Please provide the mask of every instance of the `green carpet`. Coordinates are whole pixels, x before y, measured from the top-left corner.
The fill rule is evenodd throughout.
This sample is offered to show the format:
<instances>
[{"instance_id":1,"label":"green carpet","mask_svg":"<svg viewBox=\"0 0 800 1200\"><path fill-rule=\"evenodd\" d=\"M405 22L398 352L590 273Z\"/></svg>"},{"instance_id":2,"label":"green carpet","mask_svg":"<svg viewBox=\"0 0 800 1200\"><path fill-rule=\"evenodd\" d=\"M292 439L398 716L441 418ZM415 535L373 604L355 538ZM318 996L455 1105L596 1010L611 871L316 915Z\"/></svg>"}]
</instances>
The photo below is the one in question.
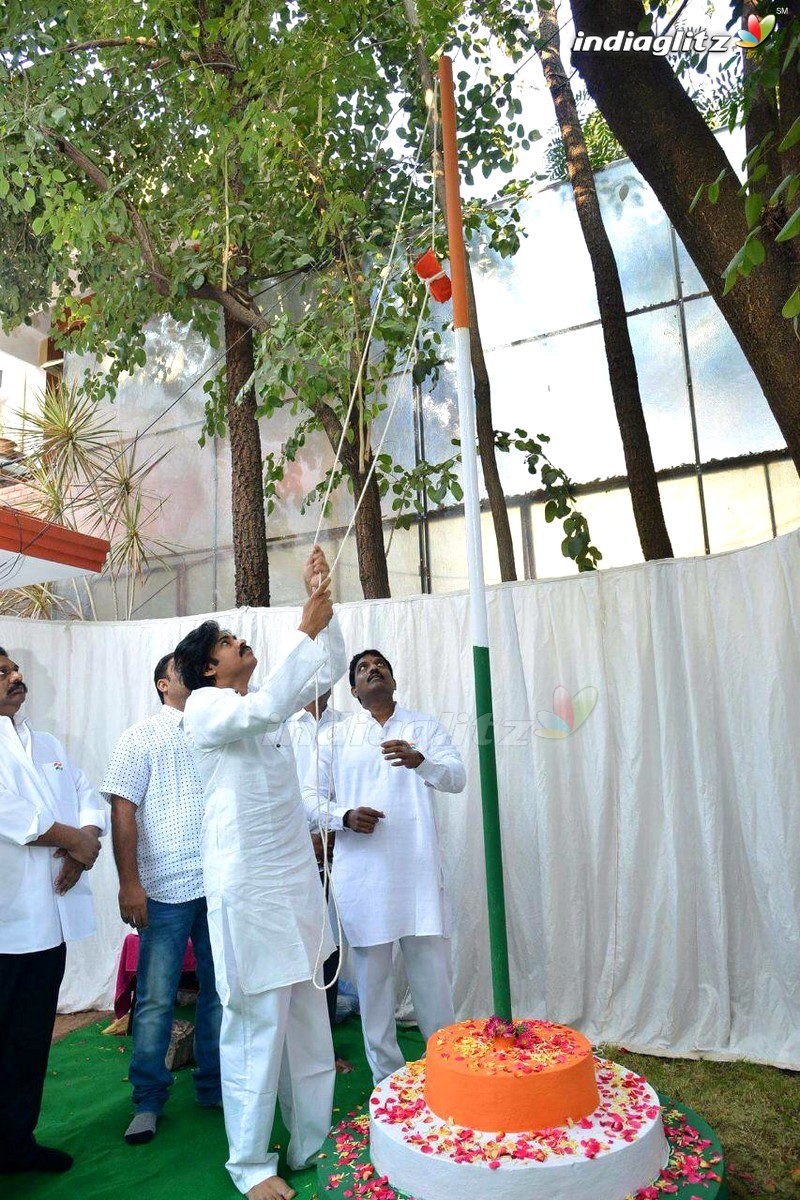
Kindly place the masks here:
<instances>
[{"instance_id":1,"label":"green carpet","mask_svg":"<svg viewBox=\"0 0 800 1200\"><path fill-rule=\"evenodd\" d=\"M202 1110L195 1104L190 1070L179 1070L155 1140L146 1146L128 1147L122 1136L133 1113L127 1076L131 1039L101 1036L101 1024L71 1034L52 1048L37 1140L74 1154L74 1169L62 1176L8 1176L0 1179L1 1200L234 1200L237 1193L225 1169L227 1147L221 1110ZM336 1053L354 1062L354 1073L336 1078L334 1123L368 1098L372 1084L364 1054L359 1020L351 1018L334 1031ZM305 1200L316 1194L316 1171L289 1172L282 1152L279 1170ZM400 1045L408 1060L420 1057L424 1049L421 1035L415 1029L400 1032ZM288 1135L278 1116L271 1138L285 1152ZM180 1009L176 1016L192 1019L192 1009Z\"/></svg>"}]
</instances>

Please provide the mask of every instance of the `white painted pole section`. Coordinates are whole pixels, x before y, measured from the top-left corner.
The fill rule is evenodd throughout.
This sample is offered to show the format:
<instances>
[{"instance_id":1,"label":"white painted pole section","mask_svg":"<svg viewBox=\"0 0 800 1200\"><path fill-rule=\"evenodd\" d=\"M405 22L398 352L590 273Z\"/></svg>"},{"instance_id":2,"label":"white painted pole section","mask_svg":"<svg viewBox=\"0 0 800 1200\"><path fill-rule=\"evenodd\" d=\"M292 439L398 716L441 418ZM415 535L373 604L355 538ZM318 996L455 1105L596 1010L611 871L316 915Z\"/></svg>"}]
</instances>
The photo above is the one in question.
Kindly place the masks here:
<instances>
[{"instance_id":1,"label":"white painted pole section","mask_svg":"<svg viewBox=\"0 0 800 1200\"><path fill-rule=\"evenodd\" d=\"M468 328L455 328L455 358L460 431L469 587L470 591L470 619L473 645L484 647L489 645L481 530L473 381Z\"/></svg>"}]
</instances>

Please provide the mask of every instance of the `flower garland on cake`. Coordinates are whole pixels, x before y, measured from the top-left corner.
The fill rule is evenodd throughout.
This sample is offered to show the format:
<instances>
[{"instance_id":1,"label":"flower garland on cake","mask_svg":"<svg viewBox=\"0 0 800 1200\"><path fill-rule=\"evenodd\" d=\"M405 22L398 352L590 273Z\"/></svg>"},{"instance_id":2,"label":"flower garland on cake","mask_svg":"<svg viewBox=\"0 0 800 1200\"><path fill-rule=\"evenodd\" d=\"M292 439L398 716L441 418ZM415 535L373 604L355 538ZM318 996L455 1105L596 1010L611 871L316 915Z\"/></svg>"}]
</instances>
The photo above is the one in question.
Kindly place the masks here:
<instances>
[{"instance_id":1,"label":"flower garland on cake","mask_svg":"<svg viewBox=\"0 0 800 1200\"><path fill-rule=\"evenodd\" d=\"M493 1170L501 1170L505 1162L522 1157L545 1161L546 1157L579 1154L591 1158L609 1147L595 1138L596 1146L580 1140L580 1121L573 1127L514 1135L497 1134L480 1143L472 1130L437 1125L419 1145L421 1152L441 1154L461 1162L485 1161ZM656 1181L625 1200L705 1200L716 1195L721 1179L722 1156L711 1139L703 1136L680 1109L667 1104L661 1109L664 1129L670 1150L669 1161ZM369 1159L369 1115L357 1110L334 1128L319 1159L320 1189L347 1200L415 1200L393 1188L386 1176L378 1176ZM418 1115L417 1100L410 1093L424 1086L424 1062L408 1065L413 1081L392 1109L389 1119L394 1122ZM607 1076L617 1065L604 1060L602 1070ZM625 1137L625 1130L612 1129L610 1135ZM602 1095L609 1078L598 1079ZM619 1114L609 1113L613 1127Z\"/></svg>"}]
</instances>

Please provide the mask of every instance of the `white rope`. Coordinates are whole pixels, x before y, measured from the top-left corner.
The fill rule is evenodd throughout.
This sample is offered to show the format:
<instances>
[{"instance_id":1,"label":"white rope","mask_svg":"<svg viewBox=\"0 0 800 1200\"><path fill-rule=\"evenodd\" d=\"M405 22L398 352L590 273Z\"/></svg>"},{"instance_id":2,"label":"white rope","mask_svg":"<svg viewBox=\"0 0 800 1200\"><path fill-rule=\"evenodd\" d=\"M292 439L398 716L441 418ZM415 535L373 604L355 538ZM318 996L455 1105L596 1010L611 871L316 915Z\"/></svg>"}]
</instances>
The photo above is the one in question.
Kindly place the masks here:
<instances>
[{"instance_id":1,"label":"white rope","mask_svg":"<svg viewBox=\"0 0 800 1200\"><path fill-rule=\"evenodd\" d=\"M331 876L328 850L331 831L330 827L335 759L335 708L333 704L333 668L330 644L328 640L328 664L331 689L328 705L331 714L330 731L331 756L324 809L320 797L320 754L319 675L315 673L315 759L317 822L323 848L321 932L312 977L313 987L324 992L337 983L341 972L342 923L336 892ZM382 301L389 279L414 181L412 174L404 199L373 313L356 377L321 508L313 544L318 544L322 523L333 486L353 408L363 376L363 372ZM427 287L393 402L389 407L385 425L348 525L325 582L330 582L354 525L372 479L396 409L416 355L419 332L427 308L429 292ZM332 899L336 920L337 942L340 952L335 976L327 983L318 981L317 976L325 961L323 957L328 909ZM429 108L415 156L414 167L418 164L431 116ZM435 229L435 174L432 179L434 205L431 231L432 245ZM318 586L323 582L320 574Z\"/></svg>"},{"instance_id":2,"label":"white rope","mask_svg":"<svg viewBox=\"0 0 800 1200\"><path fill-rule=\"evenodd\" d=\"M415 180L412 172L403 202L386 265L383 270L381 284L374 308L368 333L364 345L355 381L352 389L346 414L342 424L342 430L321 508L313 543L318 543L322 524L331 492L354 405L363 377L363 372L385 291L388 285L392 263L398 246L407 207ZM430 120L430 109L429 109L416 152L413 167L418 164Z\"/></svg>"},{"instance_id":3,"label":"white rope","mask_svg":"<svg viewBox=\"0 0 800 1200\"><path fill-rule=\"evenodd\" d=\"M338 981L341 969L341 953L342 931L340 911L330 871L328 853L335 758L335 708L331 705L331 756L323 821L320 797L319 745L319 716L315 732L317 820L323 846L323 874L321 931L312 978L313 987L325 991ZM428 293L426 289L411 343L393 402L388 410L386 423L350 521L335 558L329 569L327 583L332 577L353 527L374 472L407 378L415 358L418 336L427 307ZM324 962L325 922L330 897L333 902L337 928L337 942L340 949L340 956L335 975L328 984L317 982L317 975ZM333 670L330 646L328 641L328 662L331 685L330 705L333 699ZM319 681L317 673L315 677L315 713L319 708ZM322 582L321 575L318 584Z\"/></svg>"}]
</instances>

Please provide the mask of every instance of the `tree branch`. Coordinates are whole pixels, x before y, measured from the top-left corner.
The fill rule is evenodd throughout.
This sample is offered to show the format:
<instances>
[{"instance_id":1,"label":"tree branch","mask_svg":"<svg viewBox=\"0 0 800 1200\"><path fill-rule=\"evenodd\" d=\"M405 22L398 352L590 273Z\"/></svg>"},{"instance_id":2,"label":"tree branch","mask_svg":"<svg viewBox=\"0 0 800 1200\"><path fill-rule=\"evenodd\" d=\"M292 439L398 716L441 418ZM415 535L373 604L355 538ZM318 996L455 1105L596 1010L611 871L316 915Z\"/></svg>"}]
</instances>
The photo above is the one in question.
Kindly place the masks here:
<instances>
[{"instance_id":1,"label":"tree branch","mask_svg":"<svg viewBox=\"0 0 800 1200\"><path fill-rule=\"evenodd\" d=\"M159 294L165 296L171 293L171 282L161 265L150 230L133 202L123 195L119 195L134 231L150 278ZM234 295L210 283L206 282L188 293L192 298L212 301L220 305L231 317L253 329L263 332L268 328L268 322L258 311L254 301L248 297L248 303L244 303ZM50 142L60 149L99 191L107 194L112 188L112 183L107 174L83 152L66 138L50 127L42 126L41 131Z\"/></svg>"}]
</instances>

